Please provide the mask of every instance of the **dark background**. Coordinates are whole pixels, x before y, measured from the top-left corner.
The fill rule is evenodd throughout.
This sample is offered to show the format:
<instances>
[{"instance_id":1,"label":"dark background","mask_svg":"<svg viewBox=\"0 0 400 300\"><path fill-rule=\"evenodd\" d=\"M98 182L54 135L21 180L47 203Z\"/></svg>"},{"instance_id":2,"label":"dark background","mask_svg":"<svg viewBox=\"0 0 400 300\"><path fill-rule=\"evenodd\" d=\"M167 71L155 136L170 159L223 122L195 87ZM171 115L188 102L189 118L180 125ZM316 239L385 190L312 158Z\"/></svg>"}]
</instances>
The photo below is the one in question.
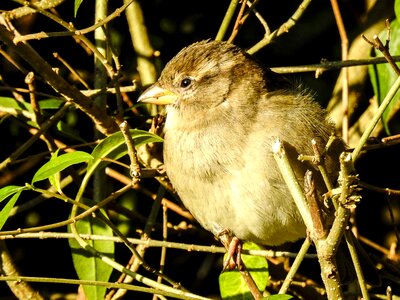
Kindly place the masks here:
<instances>
[{"instance_id":1,"label":"dark background","mask_svg":"<svg viewBox=\"0 0 400 300\"><path fill-rule=\"evenodd\" d=\"M148 30L153 47L162 53L156 62L159 69L183 47L196 41L215 37L228 6L229 1L185 1L147 0L141 2ZM300 20L288 33L278 38L254 56L268 67L314 64L324 59L331 61L341 59L341 43L329 1L313 1ZM7 240L8 247L23 275L71 278L76 276L73 267L68 244L66 240ZM221 255L169 250L165 272L193 292L206 296L218 295L218 276L221 270ZM360 233L387 247L387 236L393 236L395 227L388 216L388 202L395 211L395 223L399 218L399 206L396 198L389 201L380 194L363 191L364 198L359 207L357 218ZM357 166L361 179L382 186L396 188L399 184L398 168L400 164L397 146L388 150L374 151L362 158ZM75 68L84 74L90 84L93 73L93 58L88 56L71 38L52 38L29 42L46 60L68 74L51 55L56 51ZM52 198L31 211L12 217L3 229L7 230L52 223L68 218L70 206ZM132 46L124 13L108 26L123 67L123 72L126 79L138 78ZM259 1L257 9L273 31L290 17L301 2L291 0L269 1ZM328 71L316 80L313 73L288 75L314 91L318 101L324 106L328 103L339 71ZM9 117L0 123L1 137L0 158L4 159L30 136L18 121ZM339 2L350 41L360 33L366 20L364 1L343 0ZM67 1L56 9L64 20L73 22L77 28L86 28L94 23L92 1L83 1L75 19L73 15L73 1ZM64 30L46 18L38 14L26 17L14 23L21 33L47 32ZM212 236L193 224L194 228L189 230L171 230L168 237L172 241L199 244L218 244ZM263 29L256 18L252 16L240 31L235 43L245 49L253 45L264 35ZM93 140L93 126L83 114L73 110L64 120L85 140ZM145 218L149 215L152 201L131 191L117 202L132 201L131 207ZM24 77L2 58L0 64L1 75L10 85L24 87ZM62 285L34 284L43 292L76 292L76 286ZM319 271L316 263L306 264L301 271L314 280L319 281ZM38 160L38 166L17 177L12 183L21 185L30 180L40 164ZM158 264L159 250L150 249L146 254L146 261L154 266ZM138 219L127 222L127 234L137 236L135 229L144 226ZM116 259L123 264L129 257L128 251L122 246L117 245ZM48 150L43 143L36 143L25 156ZM4 283L0 283L0 299L13 299ZM6 10L19 6L9 1L1 1L0 9ZM181 217L170 212L169 221L175 225L182 221ZM18 203L26 202L35 197L34 193L25 193ZM143 184L150 189L156 189L156 184L151 180L144 180ZM120 1L110 1L110 12L122 5ZM51 88L38 82L38 90L51 93ZM156 226L152 238L161 239L160 226ZM368 81L365 89L371 93L364 98L367 103L373 95ZM110 179L110 190L115 190L119 184ZM144 294L132 295L125 298L145 299ZM131 124L138 125L138 120L128 115ZM133 102L140 92L129 94ZM73 196L75 190L72 186L66 191ZM387 10L388 18L392 16L393 10ZM368 251L380 255L367 247ZM288 247L295 250L297 245ZM10 95L2 91L0 95ZM112 280L118 279L116 273ZM11 165L9 172L15 169ZM61 137L67 141L69 137Z\"/></svg>"}]
</instances>

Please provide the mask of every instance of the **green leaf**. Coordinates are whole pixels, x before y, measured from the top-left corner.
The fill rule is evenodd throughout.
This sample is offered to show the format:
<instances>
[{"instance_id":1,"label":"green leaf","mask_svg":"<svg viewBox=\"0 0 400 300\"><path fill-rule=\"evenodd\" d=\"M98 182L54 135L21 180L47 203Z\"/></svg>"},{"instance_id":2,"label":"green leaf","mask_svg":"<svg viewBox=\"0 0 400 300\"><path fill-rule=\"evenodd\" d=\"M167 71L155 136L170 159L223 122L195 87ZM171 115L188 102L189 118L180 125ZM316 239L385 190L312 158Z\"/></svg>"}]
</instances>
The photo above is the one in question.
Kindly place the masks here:
<instances>
[{"instance_id":1,"label":"green leaf","mask_svg":"<svg viewBox=\"0 0 400 300\"><path fill-rule=\"evenodd\" d=\"M220 291L222 299L246 299L250 300L254 299L251 294L251 293L241 275L237 270L224 272L220 275L219 280ZM243 262L248 270L250 270L250 273L260 291L263 291L267 285L269 276L267 260L263 257L256 256L242 255ZM262 249L255 244L251 243L245 243L243 246L244 249Z\"/></svg>"},{"instance_id":2,"label":"green leaf","mask_svg":"<svg viewBox=\"0 0 400 300\"><path fill-rule=\"evenodd\" d=\"M103 162L102 159L106 157L110 159L117 159L127 154L127 149L124 136L123 136L122 132L117 132L107 137L98 144L92 152L93 159L88 165L88 173L92 173L97 167L104 167L110 162ZM162 138L146 131L135 129L131 129L130 132L133 139L136 147L145 144L155 142L161 142L164 140Z\"/></svg>"},{"instance_id":3,"label":"green leaf","mask_svg":"<svg viewBox=\"0 0 400 300\"><path fill-rule=\"evenodd\" d=\"M57 191L61 194L62 194L62 191L60 181L61 179L60 172L58 172L54 174L50 176L49 175L49 180L52 186L56 188ZM58 155L59 149L57 149L55 153L51 156L50 161L51 161L58 157Z\"/></svg>"},{"instance_id":4,"label":"green leaf","mask_svg":"<svg viewBox=\"0 0 400 300\"><path fill-rule=\"evenodd\" d=\"M391 66L388 64L369 65L369 71L372 85L379 104L381 103L385 97L398 76ZM397 120L389 123L389 117L392 111L397 104L400 97L400 91L398 91L382 116L382 120L387 134L394 134L400 132L400 122ZM400 55L400 39L396 38L390 41L390 51L392 55ZM391 24L391 35L395 37L400 35L400 24L399 20L394 20ZM379 34L379 37L384 43L386 39L386 29ZM375 53L377 57L381 57L382 53L375 49ZM396 3L400 1L396 1Z\"/></svg>"},{"instance_id":5,"label":"green leaf","mask_svg":"<svg viewBox=\"0 0 400 300\"><path fill-rule=\"evenodd\" d=\"M13 98L7 97L0 97L0 112L4 112L12 115L17 117L21 117L21 116L25 117L29 119L32 118L32 109L30 104L26 102L24 102L18 101Z\"/></svg>"},{"instance_id":6,"label":"green leaf","mask_svg":"<svg viewBox=\"0 0 400 300\"><path fill-rule=\"evenodd\" d=\"M112 272L112 267L103 262L102 260L94 256L82 248L75 239L69 239L69 242L72 253L73 264L80 280L84 280L103 281L107 282L109 279ZM78 221L76 225L78 232L82 234L87 234L107 236L112 236L112 230L98 219L92 217ZM114 258L114 243L110 241L87 241L93 248L112 259ZM87 299L94 300L98 300L103 299L106 292L106 287L85 285L83 287Z\"/></svg>"},{"instance_id":7,"label":"green leaf","mask_svg":"<svg viewBox=\"0 0 400 300\"><path fill-rule=\"evenodd\" d=\"M102 160L106 157L115 160L127 154L127 148L124 137L122 132L117 132L107 137L98 144L92 152L93 159L89 162L86 173L76 197L75 200L79 201L88 183L90 178L95 170L99 170L111 162L105 161ZM136 147L147 143L156 142L161 142L164 140L158 136L143 130L131 129L130 132L131 135Z\"/></svg>"},{"instance_id":8,"label":"green leaf","mask_svg":"<svg viewBox=\"0 0 400 300\"><path fill-rule=\"evenodd\" d=\"M19 191L22 190L26 189L26 187L17 186L13 185L9 185L11 186L6 186L0 189L0 202L1 202L13 194L14 194Z\"/></svg>"},{"instance_id":9,"label":"green leaf","mask_svg":"<svg viewBox=\"0 0 400 300\"><path fill-rule=\"evenodd\" d=\"M40 181L48 178L70 166L74 164L90 161L93 157L91 155L85 152L81 151L74 151L76 152L67 153L50 160L39 169L34 175L32 180L32 184L38 181Z\"/></svg>"},{"instance_id":10,"label":"green leaf","mask_svg":"<svg viewBox=\"0 0 400 300\"><path fill-rule=\"evenodd\" d=\"M274 295L269 296L265 299L270 300L287 300L292 299L294 298L290 295L284 294L276 294Z\"/></svg>"},{"instance_id":11,"label":"green leaf","mask_svg":"<svg viewBox=\"0 0 400 300\"><path fill-rule=\"evenodd\" d=\"M74 5L74 17L78 16L77 15L78 10L80 6L83 1L84 0L75 0Z\"/></svg>"},{"instance_id":12,"label":"green leaf","mask_svg":"<svg viewBox=\"0 0 400 300\"><path fill-rule=\"evenodd\" d=\"M41 100L38 102L40 109L59 109L65 102L64 100L58 99L43 99L45 100Z\"/></svg>"},{"instance_id":13,"label":"green leaf","mask_svg":"<svg viewBox=\"0 0 400 300\"><path fill-rule=\"evenodd\" d=\"M16 111L26 111L30 113L33 111L30 103L18 101L13 98L9 97L0 97L0 111L2 111L10 113L15 114ZM60 99L45 99L38 102L40 109L58 109L66 102Z\"/></svg>"},{"instance_id":14,"label":"green leaf","mask_svg":"<svg viewBox=\"0 0 400 300\"><path fill-rule=\"evenodd\" d=\"M21 110L32 111L30 103L18 101L13 98L7 97L0 97L0 111L10 112L10 110Z\"/></svg>"},{"instance_id":15,"label":"green leaf","mask_svg":"<svg viewBox=\"0 0 400 300\"><path fill-rule=\"evenodd\" d=\"M399 21L400 18L400 0L395 0L394 9L396 17Z\"/></svg>"},{"instance_id":16,"label":"green leaf","mask_svg":"<svg viewBox=\"0 0 400 300\"><path fill-rule=\"evenodd\" d=\"M26 187L16 186L7 186L0 189L0 202L1 202L6 199L12 195L11 199L8 201L0 212L0 230L1 230L8 218L11 210L14 206L20 195L22 191L27 189Z\"/></svg>"}]
</instances>

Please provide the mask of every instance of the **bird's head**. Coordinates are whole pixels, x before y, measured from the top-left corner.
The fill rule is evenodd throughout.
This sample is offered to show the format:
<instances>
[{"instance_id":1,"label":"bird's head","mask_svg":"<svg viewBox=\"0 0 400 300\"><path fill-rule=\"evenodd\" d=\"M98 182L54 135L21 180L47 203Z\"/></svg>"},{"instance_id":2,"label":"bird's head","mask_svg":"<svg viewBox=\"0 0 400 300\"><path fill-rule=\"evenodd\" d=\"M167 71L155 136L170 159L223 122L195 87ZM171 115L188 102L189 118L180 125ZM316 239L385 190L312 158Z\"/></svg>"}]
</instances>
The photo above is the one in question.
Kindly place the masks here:
<instances>
[{"instance_id":1,"label":"bird's head","mask_svg":"<svg viewBox=\"0 0 400 300\"><path fill-rule=\"evenodd\" d=\"M172 109L181 112L188 111L192 113L208 112L213 109L220 106L235 106L235 102L239 102L245 99L255 99L255 97L235 97L239 92L237 87L241 87L241 92L247 96L262 89L265 82L263 78L265 71L242 50L231 43L209 40L205 40L191 45L181 50L165 67L158 81L144 92L137 101L162 105L168 105L167 111Z\"/></svg>"}]
</instances>

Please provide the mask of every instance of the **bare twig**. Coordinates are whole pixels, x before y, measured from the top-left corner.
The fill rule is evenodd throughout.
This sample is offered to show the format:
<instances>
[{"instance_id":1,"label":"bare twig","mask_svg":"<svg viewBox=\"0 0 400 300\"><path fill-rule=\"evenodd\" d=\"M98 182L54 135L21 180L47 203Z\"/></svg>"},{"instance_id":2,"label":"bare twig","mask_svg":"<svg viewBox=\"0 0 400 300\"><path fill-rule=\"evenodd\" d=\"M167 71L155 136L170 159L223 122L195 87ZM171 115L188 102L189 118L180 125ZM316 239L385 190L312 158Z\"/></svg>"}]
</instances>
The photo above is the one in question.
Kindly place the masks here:
<instances>
[{"instance_id":1,"label":"bare twig","mask_svg":"<svg viewBox=\"0 0 400 300\"><path fill-rule=\"evenodd\" d=\"M20 273L15 264L10 254L6 245L5 241L0 241L0 273L1 277L12 276L20 276ZM34 290L30 284L26 282L7 281L8 286L15 296L19 299L24 299L41 300L45 299L40 294L38 291Z\"/></svg>"},{"instance_id":2,"label":"bare twig","mask_svg":"<svg viewBox=\"0 0 400 300\"><path fill-rule=\"evenodd\" d=\"M345 67L342 72L343 72L342 81L342 107L343 111L342 122L342 138L347 144L349 140L349 102L348 98L349 94L348 77L348 71ZM348 59L348 43L349 45L347 34L341 14L339 6L336 0L331 0L331 4L332 8L335 18L339 33L341 41L341 45L342 59L344 61Z\"/></svg>"},{"instance_id":3,"label":"bare twig","mask_svg":"<svg viewBox=\"0 0 400 300\"><path fill-rule=\"evenodd\" d=\"M123 135L124 136L128 151L128 153L130 160L130 174L136 181L140 180L141 172L140 165L137 158L137 154L132 137L129 131L129 127L128 122L124 121L120 124L120 128Z\"/></svg>"},{"instance_id":4,"label":"bare twig","mask_svg":"<svg viewBox=\"0 0 400 300\"><path fill-rule=\"evenodd\" d=\"M311 240L308 238L306 238L303 243L300 250L293 263L281 287L278 293L279 294L285 294L287 291L293 279L299 268L301 263L306 255L306 254L308 250L311 245Z\"/></svg>"},{"instance_id":5,"label":"bare twig","mask_svg":"<svg viewBox=\"0 0 400 300\"><path fill-rule=\"evenodd\" d=\"M223 40L230 24L232 20L237 6L239 2L239 0L231 0L230 4L227 10L221 25L216 36L215 40L219 41Z\"/></svg>"},{"instance_id":6,"label":"bare twig","mask_svg":"<svg viewBox=\"0 0 400 300\"><path fill-rule=\"evenodd\" d=\"M10 20L12 20L20 18L27 15L32 14L37 12L37 10L26 5L21 1L20 4L24 5L24 6L5 12L6 18ZM54 8L63 3L66 0L50 0L52 1L44 0L40 0L42 1L37 1L35 2L35 6L43 10Z\"/></svg>"},{"instance_id":7,"label":"bare twig","mask_svg":"<svg viewBox=\"0 0 400 300\"><path fill-rule=\"evenodd\" d=\"M347 222L346 214L349 210L340 205L337 212L338 214L328 235L327 238L317 239L315 233L315 225L313 221L311 213L301 187L297 180L293 170L290 165L286 152L281 141L277 140L274 144L272 150L280 171L308 230L311 234L310 235L316 245L319 261L321 268L321 276L326 289L328 299L343 299L342 290L340 286L340 280L335 259L335 255Z\"/></svg>"},{"instance_id":8,"label":"bare twig","mask_svg":"<svg viewBox=\"0 0 400 300\"><path fill-rule=\"evenodd\" d=\"M183 292L179 292L179 290L170 290L161 290L159 287L155 288L150 288L128 284L123 284L107 282L103 282L91 280L82 280L59 278L40 277L18 276L0 276L0 281L11 281L20 284L23 282L33 282L63 284L86 285L100 286L104 286L108 288L123 288L131 291L135 291L147 293L152 294L157 293L173 298L188 300L213 300L210 298L203 297L196 295L192 294ZM20 299L28 299L24 297Z\"/></svg>"},{"instance_id":9,"label":"bare twig","mask_svg":"<svg viewBox=\"0 0 400 300\"><path fill-rule=\"evenodd\" d=\"M400 87L400 75L396 80L383 100L379 107L377 112L374 115L368 126L361 137L360 140L354 150L352 155L353 157L353 161L356 161L358 158L364 145L367 141L374 128L378 122L380 120L383 113L386 109L394 97L396 93Z\"/></svg>"},{"instance_id":10,"label":"bare twig","mask_svg":"<svg viewBox=\"0 0 400 300\"><path fill-rule=\"evenodd\" d=\"M199 252L218 253L222 254L226 253L225 247L212 245L210 246L180 243L168 241L162 241L151 239L146 239L146 240L134 238L127 238L128 242L134 244L141 244L148 248L153 247L164 247L168 249L178 249L193 252ZM0 235L0 240L15 239L73 239L74 237L71 233L61 232L40 231L38 232L24 233L18 234ZM283 257L294 258L299 254L294 252L267 250L249 250L243 249L242 254L250 255L269 258ZM81 234L81 237L85 240L107 241L111 241L115 243L124 243L119 237L111 236ZM305 259L315 259L317 255L313 254L306 254Z\"/></svg>"},{"instance_id":11,"label":"bare twig","mask_svg":"<svg viewBox=\"0 0 400 300\"><path fill-rule=\"evenodd\" d=\"M90 88L89 86L75 69L65 60L57 53L55 51L53 54L53 57L59 60L71 73L74 77L78 79L78 80L86 89L90 90Z\"/></svg>"},{"instance_id":12,"label":"bare twig","mask_svg":"<svg viewBox=\"0 0 400 300\"><path fill-rule=\"evenodd\" d=\"M114 19L120 16L121 14L134 0L128 0L125 4L118 8L112 13L103 19L99 20L93 25L89 27L82 29L78 29L72 28L74 29L70 31L56 32L42 32L24 35L19 36L15 37L14 43L24 41L49 38L54 37L58 37L79 35L83 35L91 32L104 25L108 23ZM40 10L41 11L45 10L35 2L36 3L29 3L31 10L35 12ZM41 2L46 2L45 0Z\"/></svg>"},{"instance_id":13,"label":"bare twig","mask_svg":"<svg viewBox=\"0 0 400 300\"><path fill-rule=\"evenodd\" d=\"M249 17L252 12L257 18L264 28L265 32L268 34L271 32L267 23L263 18L260 13L258 13L255 9L255 7L258 2L258 0L256 0L252 2L248 0L243 0L242 3L241 8L238 15L233 29L231 35L227 41L232 43L239 32L240 29L244 24ZM246 4L249 8L245 14L244 13Z\"/></svg>"},{"instance_id":14,"label":"bare twig","mask_svg":"<svg viewBox=\"0 0 400 300\"><path fill-rule=\"evenodd\" d=\"M228 40L228 42L233 43L233 41L236 36L237 35L240 28L243 25L244 21L243 15L245 10L246 6L248 0L242 0L242 4L235 22L234 27L232 31L231 35Z\"/></svg>"},{"instance_id":15,"label":"bare twig","mask_svg":"<svg viewBox=\"0 0 400 300\"><path fill-rule=\"evenodd\" d=\"M92 100L85 96L75 87L71 85L64 79L54 72L53 68L32 48L28 44L21 42L23 43L14 44L13 39L15 36L8 28L8 23L0 14L0 40L1 40L34 68L37 73L54 89L64 96L67 101L75 104L93 120L98 130L105 134L116 132L118 127L112 118L106 114L95 105L93 104Z\"/></svg>"},{"instance_id":16,"label":"bare twig","mask_svg":"<svg viewBox=\"0 0 400 300\"><path fill-rule=\"evenodd\" d=\"M114 73L113 67L109 64L107 60L97 49L90 40L83 35L73 35L73 38L77 40L77 42L85 46L84 48L87 53L89 48L94 54L103 64L107 70L108 74L112 77ZM76 28L74 27L73 23L65 21L56 15L44 10L37 6L35 6L35 3L29 2L28 4L35 9L41 14L52 20L66 29L71 32L75 32ZM14 33L14 39L19 37L22 35ZM26 2L19 0L14 0L22 4ZM0 16L3 17L3 15Z\"/></svg>"},{"instance_id":17,"label":"bare twig","mask_svg":"<svg viewBox=\"0 0 400 300\"><path fill-rule=\"evenodd\" d=\"M311 215L312 220L314 225L314 232L312 232L316 239L322 239L327 235L327 231L324 220L322 216L322 210L319 204L320 202L318 198L317 191L313 177L312 171L308 170L305 176L304 183L305 195L310 209Z\"/></svg>"},{"instance_id":18,"label":"bare twig","mask_svg":"<svg viewBox=\"0 0 400 300\"><path fill-rule=\"evenodd\" d=\"M153 60L155 56L155 52L152 46L145 24L144 16L139 1L135 1L130 5L129 5L125 11L131 37L133 47L138 57L136 58L138 66L137 68L139 73L142 85L145 86L149 85L155 82L157 78L157 72ZM156 106L151 106L153 110L150 112L154 115L157 111ZM128 2L128 0L124 0L124 4Z\"/></svg>"},{"instance_id":19,"label":"bare twig","mask_svg":"<svg viewBox=\"0 0 400 300\"><path fill-rule=\"evenodd\" d=\"M365 35L361 35L367 43L368 43L376 49L380 51L396 73L398 75L400 75L400 69L395 62L395 61L389 51L389 41L390 43L389 36L389 32L388 35L388 40L387 38L386 43L384 46L383 44L379 37L376 35L373 36L373 42L368 39ZM387 31L390 32L390 27L388 27Z\"/></svg>"},{"instance_id":20,"label":"bare twig","mask_svg":"<svg viewBox=\"0 0 400 300\"><path fill-rule=\"evenodd\" d=\"M66 103L65 105L45 122L42 125L36 134L34 135L16 150L7 158L0 163L0 170L3 170L5 168L14 161L26 151L27 151L32 144L44 133L57 122L62 118L69 108L70 104L71 103Z\"/></svg>"},{"instance_id":21,"label":"bare twig","mask_svg":"<svg viewBox=\"0 0 400 300\"><path fill-rule=\"evenodd\" d=\"M378 192L386 195L389 196L393 195L394 196L400 196L400 190L394 190L394 189L378 187L374 185L369 184L365 182L360 181L359 184L360 187L376 192Z\"/></svg>"},{"instance_id":22,"label":"bare twig","mask_svg":"<svg viewBox=\"0 0 400 300\"><path fill-rule=\"evenodd\" d=\"M330 61L324 60L319 64L314 64L299 66L275 67L271 68L272 71L279 73L292 73L313 72L317 72L320 74L325 71L329 70L333 70L340 69L347 67L351 67L367 65L373 65L378 64L387 63L386 59L382 57L374 57L376 58L363 59L340 61ZM393 60L396 62L400 62L400 56L393 56Z\"/></svg>"},{"instance_id":23,"label":"bare twig","mask_svg":"<svg viewBox=\"0 0 400 300\"><path fill-rule=\"evenodd\" d=\"M256 44L253 46L247 51L249 54L253 54L257 52L270 43L272 39L281 35L288 32L296 23L311 2L311 0L303 0L302 2L292 16L283 24L276 30L271 33L266 32L264 38Z\"/></svg>"}]
</instances>

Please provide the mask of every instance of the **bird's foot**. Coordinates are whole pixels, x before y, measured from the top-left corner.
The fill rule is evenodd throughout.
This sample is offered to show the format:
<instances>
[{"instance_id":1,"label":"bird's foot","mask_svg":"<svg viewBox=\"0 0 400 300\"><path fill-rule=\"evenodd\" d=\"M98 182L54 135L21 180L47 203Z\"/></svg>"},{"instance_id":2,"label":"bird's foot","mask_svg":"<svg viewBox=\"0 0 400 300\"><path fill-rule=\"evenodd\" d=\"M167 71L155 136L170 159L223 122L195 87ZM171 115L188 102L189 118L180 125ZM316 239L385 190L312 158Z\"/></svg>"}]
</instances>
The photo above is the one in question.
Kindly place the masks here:
<instances>
[{"instance_id":1,"label":"bird's foot","mask_svg":"<svg viewBox=\"0 0 400 300\"><path fill-rule=\"evenodd\" d=\"M243 267L243 263L241 259L242 243L239 239L232 234L228 229L224 229L219 232L217 236L221 242L227 250L227 254L226 258L223 263L223 271L228 270L226 269L233 270L236 266L240 271Z\"/></svg>"}]
</instances>

